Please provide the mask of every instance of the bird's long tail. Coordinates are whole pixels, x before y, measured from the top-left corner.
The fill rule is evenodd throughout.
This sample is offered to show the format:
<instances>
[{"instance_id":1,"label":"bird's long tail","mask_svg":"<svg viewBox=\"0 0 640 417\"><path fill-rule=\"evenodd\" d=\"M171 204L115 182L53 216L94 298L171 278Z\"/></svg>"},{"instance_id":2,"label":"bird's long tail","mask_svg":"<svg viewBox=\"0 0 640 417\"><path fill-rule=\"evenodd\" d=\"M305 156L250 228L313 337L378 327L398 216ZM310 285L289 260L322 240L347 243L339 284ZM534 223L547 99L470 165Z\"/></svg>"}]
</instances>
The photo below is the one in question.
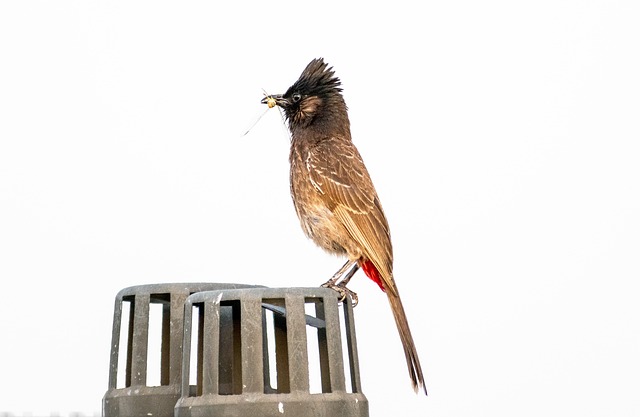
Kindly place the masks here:
<instances>
[{"instance_id":1,"label":"bird's long tail","mask_svg":"<svg viewBox=\"0 0 640 417\"><path fill-rule=\"evenodd\" d=\"M387 293L388 298L398 330L405 354L407 364L409 373L413 387L416 392L422 387L426 395L427 391L422 370L417 352L409 326L405 311L396 287L394 291L387 291L378 271L370 260L365 260L361 265L363 270L368 277L378 284L383 291Z\"/></svg>"},{"instance_id":2,"label":"bird's long tail","mask_svg":"<svg viewBox=\"0 0 640 417\"><path fill-rule=\"evenodd\" d=\"M398 294L394 294L387 290L388 298L398 330L404 350L409 373L411 378L413 387L416 392L422 388L426 395L427 391L422 370L417 352L409 326L407 318L400 298Z\"/></svg>"}]
</instances>

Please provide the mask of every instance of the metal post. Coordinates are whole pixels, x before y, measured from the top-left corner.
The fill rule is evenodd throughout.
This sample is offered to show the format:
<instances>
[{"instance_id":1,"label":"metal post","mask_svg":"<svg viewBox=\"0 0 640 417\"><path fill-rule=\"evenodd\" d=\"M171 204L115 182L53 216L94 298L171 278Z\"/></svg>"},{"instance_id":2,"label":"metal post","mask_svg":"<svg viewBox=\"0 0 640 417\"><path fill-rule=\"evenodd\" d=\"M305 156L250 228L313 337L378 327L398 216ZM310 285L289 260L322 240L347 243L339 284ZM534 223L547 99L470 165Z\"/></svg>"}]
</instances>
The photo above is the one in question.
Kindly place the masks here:
<instances>
[{"instance_id":1,"label":"metal post","mask_svg":"<svg viewBox=\"0 0 640 417\"><path fill-rule=\"evenodd\" d=\"M185 334L182 367L182 393L175 407L175 417L206 417L259 416L264 417L297 416L320 416L368 417L368 401L360 389L352 306L344 307L344 323L340 322L338 298L334 290L322 288L251 288L249 289L209 291L192 294L185 302ZM195 309L204 307L204 314L197 339L205 341L196 355L205 357L205 366L198 368L197 385L202 384L204 388L189 386L190 361L198 359L191 357L191 341L195 336L191 331ZM310 327L318 330L318 347L321 373L317 375L310 374L307 330ZM345 368L340 328L342 324L346 327L346 352L351 389L346 391ZM270 352L268 346L266 311L273 314L275 352ZM269 355L275 355L277 375L277 387L271 387ZM315 317L305 314L305 304L315 304ZM232 389L224 388L220 381L227 381L233 377ZM310 385L320 385L322 392L310 393ZM231 367L218 363L223 358L234 363ZM233 334L230 340L220 336L229 332ZM227 306L232 308L227 314L220 314Z\"/></svg>"},{"instance_id":2,"label":"metal post","mask_svg":"<svg viewBox=\"0 0 640 417\"><path fill-rule=\"evenodd\" d=\"M181 394L182 347L184 335L184 303L188 296L201 291L253 287L239 284L195 283L159 284L135 286L123 289L116 296L114 312L108 389L103 398L103 416L108 417L146 416L163 417L173 417L175 405ZM162 304L162 313L159 325L161 337L160 346L156 346L160 352L160 363L157 368L160 376L158 386L148 386L147 373L150 365L157 365L148 363L149 339L149 313L151 304ZM124 302L129 304L129 315L122 320ZM119 354L125 354L125 364L119 369ZM118 386L119 373L124 373L122 386ZM126 336L122 349L120 348L121 334Z\"/></svg>"}]
</instances>

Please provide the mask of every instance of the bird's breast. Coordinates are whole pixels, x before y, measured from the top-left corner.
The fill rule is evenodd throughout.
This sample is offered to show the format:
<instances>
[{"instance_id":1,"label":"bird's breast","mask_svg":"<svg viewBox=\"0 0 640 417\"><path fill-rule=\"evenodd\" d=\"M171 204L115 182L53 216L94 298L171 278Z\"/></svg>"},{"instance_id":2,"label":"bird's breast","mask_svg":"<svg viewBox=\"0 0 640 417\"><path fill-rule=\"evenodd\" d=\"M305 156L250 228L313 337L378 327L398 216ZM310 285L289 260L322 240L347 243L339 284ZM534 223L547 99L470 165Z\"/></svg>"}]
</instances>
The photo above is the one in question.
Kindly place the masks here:
<instances>
[{"instance_id":1,"label":"bird's breast","mask_svg":"<svg viewBox=\"0 0 640 417\"><path fill-rule=\"evenodd\" d=\"M344 227L324 200L323 195L318 185L313 183L303 159L296 152L292 150L290 178L291 196L302 228L305 234L319 246L329 252L337 254L344 254L348 251L344 246L351 246L344 239L345 232Z\"/></svg>"}]
</instances>

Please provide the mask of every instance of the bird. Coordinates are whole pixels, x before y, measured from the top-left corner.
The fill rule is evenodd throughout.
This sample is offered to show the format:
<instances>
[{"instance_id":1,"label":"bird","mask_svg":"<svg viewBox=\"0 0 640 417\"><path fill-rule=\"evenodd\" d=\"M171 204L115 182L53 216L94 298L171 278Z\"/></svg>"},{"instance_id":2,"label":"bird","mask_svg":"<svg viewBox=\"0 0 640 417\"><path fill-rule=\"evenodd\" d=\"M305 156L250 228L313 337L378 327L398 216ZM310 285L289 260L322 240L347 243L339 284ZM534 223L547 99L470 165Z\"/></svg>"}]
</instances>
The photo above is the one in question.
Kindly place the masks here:
<instances>
[{"instance_id":1,"label":"bird","mask_svg":"<svg viewBox=\"0 0 640 417\"><path fill-rule=\"evenodd\" d=\"M347 261L323 286L338 291L343 301L348 294L355 306L358 301L357 294L346 287L359 268L386 293L400 336L413 389L416 393L421 389L427 394L423 372L407 318L393 274L393 253L389 226L377 193L360 154L352 141L348 111L342 92L341 82L323 58L315 58L308 64L296 82L288 88L284 94L268 95L260 101L272 108L277 106L283 111L291 136L289 160L290 164L290 190L295 209L304 233L317 245L329 253L346 257Z\"/></svg>"}]
</instances>

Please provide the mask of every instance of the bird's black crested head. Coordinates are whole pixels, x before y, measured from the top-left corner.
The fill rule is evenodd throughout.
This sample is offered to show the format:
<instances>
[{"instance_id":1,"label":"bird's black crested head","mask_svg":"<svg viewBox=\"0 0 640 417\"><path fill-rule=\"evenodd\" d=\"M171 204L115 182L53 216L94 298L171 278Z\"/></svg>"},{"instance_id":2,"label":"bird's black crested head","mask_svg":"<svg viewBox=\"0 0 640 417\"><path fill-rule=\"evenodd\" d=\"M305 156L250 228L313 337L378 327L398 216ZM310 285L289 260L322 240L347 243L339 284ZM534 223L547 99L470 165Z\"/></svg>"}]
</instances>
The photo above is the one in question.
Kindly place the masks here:
<instances>
[{"instance_id":1,"label":"bird's black crested head","mask_svg":"<svg viewBox=\"0 0 640 417\"><path fill-rule=\"evenodd\" d=\"M321 57L311 61L304 70L297 81L283 95L271 96L271 102L283 109L291 128L299 126L305 127L321 119L335 115L346 116L346 106L343 99L340 79L336 77L333 70ZM263 103L269 104L269 97L263 99Z\"/></svg>"},{"instance_id":2,"label":"bird's black crested head","mask_svg":"<svg viewBox=\"0 0 640 417\"><path fill-rule=\"evenodd\" d=\"M342 90L340 87L341 83L338 77L336 77L332 67L328 67L328 64L324 62L323 58L318 58L311 61L304 70L299 78L287 91L284 95L284 97L292 96L296 93L303 95L320 97L329 95L340 94Z\"/></svg>"}]
</instances>

